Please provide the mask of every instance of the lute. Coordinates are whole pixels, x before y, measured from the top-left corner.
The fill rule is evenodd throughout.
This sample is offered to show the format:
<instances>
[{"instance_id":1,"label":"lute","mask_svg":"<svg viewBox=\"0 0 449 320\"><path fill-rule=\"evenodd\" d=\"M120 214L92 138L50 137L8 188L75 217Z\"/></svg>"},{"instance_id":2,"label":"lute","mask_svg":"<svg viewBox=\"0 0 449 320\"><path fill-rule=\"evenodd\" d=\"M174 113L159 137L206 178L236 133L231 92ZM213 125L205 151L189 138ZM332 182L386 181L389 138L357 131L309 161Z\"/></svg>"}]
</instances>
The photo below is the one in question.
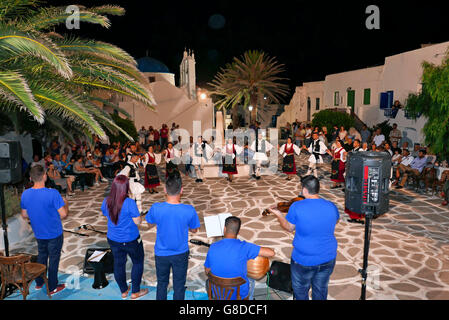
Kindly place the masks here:
<instances>
[{"instance_id":1,"label":"lute","mask_svg":"<svg viewBox=\"0 0 449 320\"><path fill-rule=\"evenodd\" d=\"M252 260L248 260L247 265L247 273L248 277L253 279L255 280L259 280L265 276L269 270L270 268L270 262L268 258L258 256L257 258ZM204 242L199 240L193 239L189 241L191 242L190 243L197 245L208 247L210 247L210 244Z\"/></svg>"}]
</instances>

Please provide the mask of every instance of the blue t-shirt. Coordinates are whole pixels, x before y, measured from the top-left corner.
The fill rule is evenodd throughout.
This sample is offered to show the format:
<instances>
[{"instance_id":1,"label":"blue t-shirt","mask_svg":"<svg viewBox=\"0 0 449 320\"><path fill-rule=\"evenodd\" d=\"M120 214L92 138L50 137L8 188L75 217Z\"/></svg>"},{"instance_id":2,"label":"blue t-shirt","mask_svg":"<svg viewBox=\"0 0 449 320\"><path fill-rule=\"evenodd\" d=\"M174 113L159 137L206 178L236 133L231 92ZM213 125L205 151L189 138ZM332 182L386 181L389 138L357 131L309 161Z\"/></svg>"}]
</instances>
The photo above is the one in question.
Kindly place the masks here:
<instances>
[{"instance_id":1,"label":"blue t-shirt","mask_svg":"<svg viewBox=\"0 0 449 320\"><path fill-rule=\"evenodd\" d=\"M104 199L101 209L104 216L108 217L108 228L107 237L111 240L122 243L129 242L136 240L139 236L139 231L137 226L134 222L132 218L141 217L135 201L129 198L126 198L122 206L116 226L113 222L112 222L109 215L109 211L107 205L107 199Z\"/></svg>"},{"instance_id":2,"label":"blue t-shirt","mask_svg":"<svg viewBox=\"0 0 449 320\"><path fill-rule=\"evenodd\" d=\"M188 229L196 229L200 227L200 223L198 215L193 206L184 204L170 204L166 202L153 204L149 212L146 216L146 219L148 223L157 225L157 234L155 246L155 256L170 256L185 253L189 250L188 243Z\"/></svg>"},{"instance_id":3,"label":"blue t-shirt","mask_svg":"<svg viewBox=\"0 0 449 320\"><path fill-rule=\"evenodd\" d=\"M36 239L45 240L58 238L62 235L63 231L60 214L59 214L58 210L64 207L65 203L58 191L54 189L45 188L35 189L31 188L24 191L21 197L21 208L27 211L28 216L30 220L31 226L35 235Z\"/></svg>"},{"instance_id":4,"label":"blue t-shirt","mask_svg":"<svg viewBox=\"0 0 449 320\"><path fill-rule=\"evenodd\" d=\"M322 199L306 199L292 204L286 217L287 221L295 225L296 230L293 242L293 247L292 257L294 261L303 266L316 266L330 261L336 258L337 252L337 241L334 235L335 227L339 217L339 213L337 208L332 202Z\"/></svg>"},{"instance_id":5,"label":"blue t-shirt","mask_svg":"<svg viewBox=\"0 0 449 320\"><path fill-rule=\"evenodd\" d=\"M258 257L260 250L260 246L236 239L224 239L220 241L212 244L208 252L204 266L211 269L213 275L223 278L230 278L241 277L246 280L246 283L240 286L240 295L242 299L246 298L248 296L249 286L247 274L247 261ZM230 300L236 300L236 290Z\"/></svg>"}]
</instances>

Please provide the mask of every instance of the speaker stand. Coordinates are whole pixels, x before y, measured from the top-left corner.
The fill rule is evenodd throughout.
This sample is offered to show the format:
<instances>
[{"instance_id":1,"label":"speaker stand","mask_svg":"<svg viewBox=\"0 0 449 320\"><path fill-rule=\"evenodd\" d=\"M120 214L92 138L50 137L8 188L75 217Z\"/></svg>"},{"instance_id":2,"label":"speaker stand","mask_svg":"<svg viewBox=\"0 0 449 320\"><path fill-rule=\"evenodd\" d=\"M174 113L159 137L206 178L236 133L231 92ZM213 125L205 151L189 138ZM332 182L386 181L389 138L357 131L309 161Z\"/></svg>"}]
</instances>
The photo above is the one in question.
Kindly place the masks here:
<instances>
[{"instance_id":1,"label":"speaker stand","mask_svg":"<svg viewBox=\"0 0 449 320\"><path fill-rule=\"evenodd\" d=\"M7 227L8 227L6 219L5 199L4 194L4 184L0 184L0 196L1 214L2 224L4 239L4 246L5 256L9 258L9 243L7 231Z\"/></svg>"},{"instance_id":2,"label":"speaker stand","mask_svg":"<svg viewBox=\"0 0 449 320\"><path fill-rule=\"evenodd\" d=\"M366 283L367 277L368 259L370 242L371 234L372 221L375 214L374 212L370 213L366 213L365 218L365 236L364 243L363 264L362 269L359 270L360 275L361 273L362 278L362 282L361 295L360 300L366 300Z\"/></svg>"}]
</instances>

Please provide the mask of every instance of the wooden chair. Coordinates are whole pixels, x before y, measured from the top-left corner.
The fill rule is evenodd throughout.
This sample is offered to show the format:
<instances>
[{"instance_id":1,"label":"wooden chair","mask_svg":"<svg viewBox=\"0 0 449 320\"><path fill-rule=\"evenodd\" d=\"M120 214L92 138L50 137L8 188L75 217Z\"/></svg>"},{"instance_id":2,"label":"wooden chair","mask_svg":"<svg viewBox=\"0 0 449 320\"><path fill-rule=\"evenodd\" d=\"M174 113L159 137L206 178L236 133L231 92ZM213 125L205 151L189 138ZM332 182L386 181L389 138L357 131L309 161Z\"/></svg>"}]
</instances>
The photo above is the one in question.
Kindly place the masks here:
<instances>
[{"instance_id":1,"label":"wooden chair","mask_svg":"<svg viewBox=\"0 0 449 320\"><path fill-rule=\"evenodd\" d=\"M209 272L208 275L208 288L207 286L209 300L230 300L236 290L237 290L236 295L236 300L242 300L240 295L240 286L247 282L241 277L233 278L224 278L218 277ZM248 300L248 297L247 297L243 300Z\"/></svg>"},{"instance_id":2,"label":"wooden chair","mask_svg":"<svg viewBox=\"0 0 449 320\"><path fill-rule=\"evenodd\" d=\"M41 276L44 280L47 290L47 294L51 299L51 296L48 287L48 281L46 275L46 266L42 264L30 262L31 256L23 255L16 255L18 256L6 257L0 256L0 269L2 289L0 299L4 299L6 286L11 284L17 287L20 291L25 301L29 291L29 286L35 279Z\"/></svg>"}]
</instances>

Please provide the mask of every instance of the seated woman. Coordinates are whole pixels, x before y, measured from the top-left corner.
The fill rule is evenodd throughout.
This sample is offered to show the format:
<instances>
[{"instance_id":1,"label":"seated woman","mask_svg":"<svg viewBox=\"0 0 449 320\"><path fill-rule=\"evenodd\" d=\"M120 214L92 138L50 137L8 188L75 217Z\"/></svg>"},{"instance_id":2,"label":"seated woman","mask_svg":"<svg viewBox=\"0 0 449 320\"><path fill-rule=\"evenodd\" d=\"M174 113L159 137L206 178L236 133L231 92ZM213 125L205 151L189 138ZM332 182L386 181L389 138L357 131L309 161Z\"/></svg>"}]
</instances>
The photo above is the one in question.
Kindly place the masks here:
<instances>
[{"instance_id":1,"label":"seated woman","mask_svg":"<svg viewBox=\"0 0 449 320\"><path fill-rule=\"evenodd\" d=\"M107 181L104 177L101 171L98 167L101 166L101 162L99 161L95 161L91 153L87 153L87 155L85 161L85 169L86 167L88 173L94 173L96 176L96 180L98 184L98 181L104 182L108 182Z\"/></svg>"},{"instance_id":2,"label":"seated woman","mask_svg":"<svg viewBox=\"0 0 449 320\"><path fill-rule=\"evenodd\" d=\"M108 220L108 225L107 240L110 246L114 260L114 277L120 289L123 299L127 299L130 289L132 293L130 298L134 300L148 294L148 289L141 289L140 286L143 274L144 260L144 252L143 243L137 226L141 224L141 217L135 201L129 198L129 178L123 175L119 175L114 179L109 196L103 201L101 209L103 214ZM131 272L131 282L132 286L128 287L126 279L126 264L128 254L133 264Z\"/></svg>"},{"instance_id":3,"label":"seated woman","mask_svg":"<svg viewBox=\"0 0 449 320\"><path fill-rule=\"evenodd\" d=\"M63 190L67 190L67 196L73 196L74 194L73 190L72 189L72 183L74 182L75 178L72 176L68 176L64 178L62 178L60 173L59 172L55 167L53 163L50 163L49 166L47 173L48 177L53 180L55 184L60 186Z\"/></svg>"}]
</instances>

